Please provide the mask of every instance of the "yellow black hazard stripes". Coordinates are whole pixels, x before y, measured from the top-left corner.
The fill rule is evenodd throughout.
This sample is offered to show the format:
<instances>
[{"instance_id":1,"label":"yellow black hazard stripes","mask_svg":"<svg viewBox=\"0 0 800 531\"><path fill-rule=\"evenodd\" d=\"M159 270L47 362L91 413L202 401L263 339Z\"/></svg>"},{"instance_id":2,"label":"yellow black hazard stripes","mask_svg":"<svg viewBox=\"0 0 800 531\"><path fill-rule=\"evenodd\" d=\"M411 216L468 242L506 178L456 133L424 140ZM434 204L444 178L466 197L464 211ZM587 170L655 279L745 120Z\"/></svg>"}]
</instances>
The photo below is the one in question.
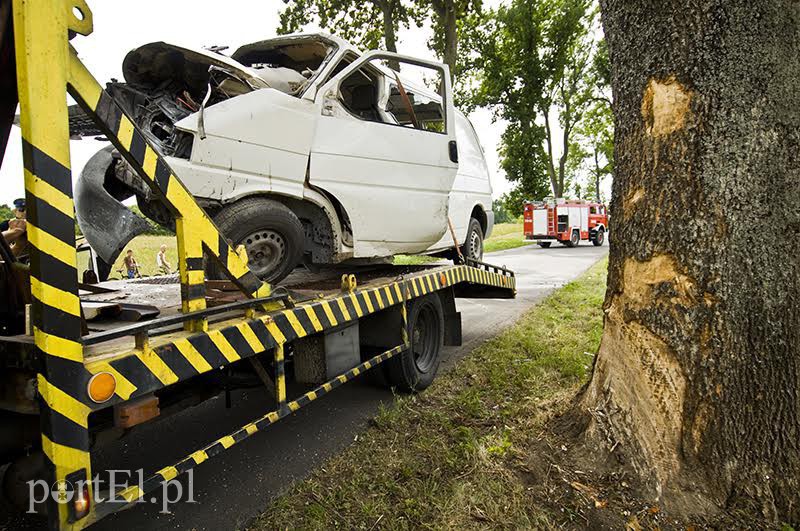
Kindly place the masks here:
<instances>
[{"instance_id":1,"label":"yellow black hazard stripes","mask_svg":"<svg viewBox=\"0 0 800 531\"><path fill-rule=\"evenodd\" d=\"M328 393L364 372L397 355L408 347L404 343L364 362L356 367L289 402L285 409L270 412L231 433L196 451L174 464L161 469L138 485L134 485L116 493L112 499L117 501L124 500L131 503L135 502L148 493L159 489L165 481L169 481L211 458L215 457L234 445L275 423L282 418ZM119 509L119 504L100 504L96 510L98 519Z\"/></svg>"},{"instance_id":2,"label":"yellow black hazard stripes","mask_svg":"<svg viewBox=\"0 0 800 531\"><path fill-rule=\"evenodd\" d=\"M291 309L276 311L261 317L198 333L163 344L132 351L110 360L106 359L86 364L90 373L111 372L118 381L115 401L123 401L224 366L236 361L259 354L296 339L323 332L417 297L464 282L500 287L513 290L515 278L464 266L456 266L437 269L380 286L339 294L329 299L313 300Z\"/></svg>"},{"instance_id":3,"label":"yellow black hazard stripes","mask_svg":"<svg viewBox=\"0 0 800 531\"><path fill-rule=\"evenodd\" d=\"M86 34L91 31L91 13L87 12L84 21L77 21L64 6L49 2L25 2L14 0L13 7L16 71L20 108L27 215L32 302L31 321L35 344L42 362L37 379L40 408L40 421L47 479L52 482L69 478L88 478L90 474L88 419L90 405L84 389L90 375L84 366L83 347L81 343L81 310L78 298L78 282L68 123L66 100L69 49L68 30ZM50 528L68 525L69 514L66 506L51 502L48 508Z\"/></svg>"}]
</instances>

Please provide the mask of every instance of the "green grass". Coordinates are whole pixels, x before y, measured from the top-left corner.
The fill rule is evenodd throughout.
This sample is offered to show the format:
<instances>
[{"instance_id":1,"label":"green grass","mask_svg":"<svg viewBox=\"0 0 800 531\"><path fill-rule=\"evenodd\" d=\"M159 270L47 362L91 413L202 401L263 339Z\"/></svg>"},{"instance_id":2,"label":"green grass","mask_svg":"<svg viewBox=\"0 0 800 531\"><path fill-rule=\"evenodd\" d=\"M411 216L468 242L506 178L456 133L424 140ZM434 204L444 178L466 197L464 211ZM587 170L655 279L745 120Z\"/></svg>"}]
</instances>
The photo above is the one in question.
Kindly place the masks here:
<instances>
[{"instance_id":1,"label":"green grass","mask_svg":"<svg viewBox=\"0 0 800 531\"><path fill-rule=\"evenodd\" d=\"M142 276L150 276L158 274L156 263L156 256L162 244L167 245L166 255L168 262L172 265L173 270L177 270L177 242L175 236L140 235L131 240L112 268L109 279L118 279L122 277L118 270L125 269L123 259L128 248L133 250ZM78 271L80 276L87 266L88 258L88 253L78 253Z\"/></svg>"},{"instance_id":2,"label":"green grass","mask_svg":"<svg viewBox=\"0 0 800 531\"><path fill-rule=\"evenodd\" d=\"M532 242L524 239L523 228L523 223L520 221L512 223L504 223L495 225L491 236L484 243L484 251L488 253L515 248L531 244Z\"/></svg>"},{"instance_id":3,"label":"green grass","mask_svg":"<svg viewBox=\"0 0 800 531\"><path fill-rule=\"evenodd\" d=\"M580 278L559 290L521 317L517 323L467 356L423 394L401 397L380 410L372 425L353 445L266 507L266 512L252 523L252 529L330 529L551 528L560 520L532 502L525 479L530 473L525 457L535 444L547 416L564 405L586 379L602 333L602 309L607 263L604 259Z\"/></svg>"}]
</instances>

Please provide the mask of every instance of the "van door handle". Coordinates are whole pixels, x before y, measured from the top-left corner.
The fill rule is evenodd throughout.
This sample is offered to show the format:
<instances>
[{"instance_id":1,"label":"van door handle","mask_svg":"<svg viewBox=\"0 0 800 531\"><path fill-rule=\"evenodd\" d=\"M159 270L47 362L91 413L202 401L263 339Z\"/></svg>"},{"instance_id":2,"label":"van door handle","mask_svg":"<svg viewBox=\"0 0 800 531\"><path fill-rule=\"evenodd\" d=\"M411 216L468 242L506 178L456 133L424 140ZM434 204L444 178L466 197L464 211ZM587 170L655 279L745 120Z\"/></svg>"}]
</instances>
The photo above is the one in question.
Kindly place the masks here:
<instances>
[{"instance_id":1,"label":"van door handle","mask_svg":"<svg viewBox=\"0 0 800 531\"><path fill-rule=\"evenodd\" d=\"M458 150L457 143L454 139L449 142L449 156L450 160L454 163L458 163Z\"/></svg>"}]
</instances>

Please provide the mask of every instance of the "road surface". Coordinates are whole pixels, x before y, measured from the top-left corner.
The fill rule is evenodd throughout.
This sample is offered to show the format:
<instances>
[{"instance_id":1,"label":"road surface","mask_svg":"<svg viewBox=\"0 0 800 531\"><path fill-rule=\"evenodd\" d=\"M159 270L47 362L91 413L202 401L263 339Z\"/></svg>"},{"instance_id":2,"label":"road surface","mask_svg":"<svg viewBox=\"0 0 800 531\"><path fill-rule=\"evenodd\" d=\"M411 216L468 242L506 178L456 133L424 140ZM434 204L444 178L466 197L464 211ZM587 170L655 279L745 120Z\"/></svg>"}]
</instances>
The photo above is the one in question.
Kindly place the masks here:
<instances>
[{"instance_id":1,"label":"road surface","mask_svg":"<svg viewBox=\"0 0 800 531\"><path fill-rule=\"evenodd\" d=\"M171 514L162 514L163 502L160 496L101 521L92 529L117 531L125 529L239 529L266 508L269 501L353 442L377 411L380 404L391 402L392 394L369 383L356 380L250 438L195 469L192 477L191 496L197 503L178 503L170 507ZM487 262L508 267L516 272L518 295L515 300L457 300L463 323L463 346L445 348L442 370L446 371L459 359L515 321L523 312L556 288L575 278L607 253L608 248L584 244L576 248L557 247L542 249L534 245L486 255ZM242 426L265 412L269 399L262 390L248 390L233 393L233 408L226 410L223 396L165 419L143 427L122 440L103 448L93 464L95 470L144 468L146 476L153 471L181 459L188 453ZM16 527L29 527L42 522L18 521L6 523ZM185 475L181 481L187 494L190 489Z\"/></svg>"}]
</instances>

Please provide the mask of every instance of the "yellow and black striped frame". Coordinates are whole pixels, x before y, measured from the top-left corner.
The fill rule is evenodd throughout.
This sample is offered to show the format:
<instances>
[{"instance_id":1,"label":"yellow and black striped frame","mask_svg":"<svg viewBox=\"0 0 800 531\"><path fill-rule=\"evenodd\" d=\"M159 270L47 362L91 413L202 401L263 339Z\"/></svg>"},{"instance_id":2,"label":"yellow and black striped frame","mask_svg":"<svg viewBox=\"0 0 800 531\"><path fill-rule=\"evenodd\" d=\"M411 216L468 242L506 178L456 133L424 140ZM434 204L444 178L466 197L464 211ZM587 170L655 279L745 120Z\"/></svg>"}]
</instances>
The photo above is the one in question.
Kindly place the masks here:
<instances>
[{"instance_id":1,"label":"yellow and black striped frame","mask_svg":"<svg viewBox=\"0 0 800 531\"><path fill-rule=\"evenodd\" d=\"M433 292L465 285L498 290L506 296L515 294L515 278L510 271L480 263L441 267L358 290L352 280L349 289L332 297L307 301L290 308L264 307L265 312L247 311L244 317L210 325L204 318L188 319L185 333L136 342L135 347L98 359L86 359L81 329L66 99L67 92L79 103L176 218L183 312L189 314L205 309L203 254L219 262L231 279L248 297L268 297L271 288L248 271L245 255L230 246L172 171L132 122L92 76L69 45L70 32L87 36L92 30L92 14L84 0L13 0L15 42L31 262L32 324L35 345L41 365L37 379L40 398L42 448L45 454L48 479L55 484L92 478L88 417L92 412L139 397L237 361L271 351L274 357L276 409L157 473L143 484L118 493L124 500L135 501L159 482L168 480L215 455L407 348L406 318L408 302ZM287 398L284 370L284 346L297 339L324 332L396 306L402 315L401 343L294 400ZM93 504L88 515L76 519L67 505L51 501L48 511L50 529L79 529L120 508L120 504ZM114 398L101 405L89 400L87 382L99 372L110 372L118 381Z\"/></svg>"},{"instance_id":2,"label":"yellow and black striped frame","mask_svg":"<svg viewBox=\"0 0 800 531\"><path fill-rule=\"evenodd\" d=\"M92 405L83 391L91 374L85 368L81 335L81 311L79 298L66 98L68 91L107 135L113 144L175 216L183 313L205 309L203 254L218 262L234 283L250 297L268 297L271 289L249 270L245 253L230 246L170 168L123 111L102 88L69 45L70 33L89 35L93 28L92 12L84 0L13 0L13 23L17 81L21 119L28 231L31 253L32 326L36 348L42 354L43 368L38 377L42 414L42 441L51 479L55 482L92 477L89 456L88 418ZM50 527L68 528L74 524L66 505L53 503L50 509ZM186 330L201 331L208 329L205 318L186 319Z\"/></svg>"}]
</instances>

